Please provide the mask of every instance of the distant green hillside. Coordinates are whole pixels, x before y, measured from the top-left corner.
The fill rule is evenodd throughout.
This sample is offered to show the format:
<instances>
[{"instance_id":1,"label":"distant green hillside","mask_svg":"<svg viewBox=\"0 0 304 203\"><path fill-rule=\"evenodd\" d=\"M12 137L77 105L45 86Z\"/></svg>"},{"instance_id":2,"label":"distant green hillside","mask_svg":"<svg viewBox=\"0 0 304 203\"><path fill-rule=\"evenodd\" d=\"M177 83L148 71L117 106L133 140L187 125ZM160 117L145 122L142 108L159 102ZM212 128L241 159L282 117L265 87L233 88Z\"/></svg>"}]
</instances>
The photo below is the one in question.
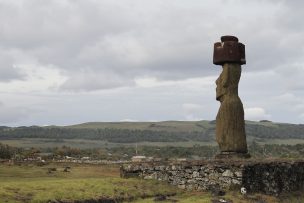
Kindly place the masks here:
<instances>
[{"instance_id":1,"label":"distant green hillside","mask_svg":"<svg viewBox=\"0 0 304 203\"><path fill-rule=\"evenodd\" d=\"M64 128L84 129L82 128L91 129L118 129L139 130L163 131L172 132L182 132L199 131L203 131L209 128L215 127L214 126L214 124L209 121L165 121L161 122L92 122L75 125L67 126Z\"/></svg>"},{"instance_id":2,"label":"distant green hillside","mask_svg":"<svg viewBox=\"0 0 304 203\"><path fill-rule=\"evenodd\" d=\"M93 122L61 127L56 126L42 127L37 126L25 127L0 127L0 139L42 138L47 139L54 139L58 140L63 139L77 139L100 140L115 143L153 142L177 142L200 141L207 142L214 141L215 127L215 121L166 121L162 122ZM291 138L296 139L304 139L304 124L295 125L297 124L275 123L268 121L258 122L246 121L246 131L248 137L262 139L287 139Z\"/></svg>"}]
</instances>

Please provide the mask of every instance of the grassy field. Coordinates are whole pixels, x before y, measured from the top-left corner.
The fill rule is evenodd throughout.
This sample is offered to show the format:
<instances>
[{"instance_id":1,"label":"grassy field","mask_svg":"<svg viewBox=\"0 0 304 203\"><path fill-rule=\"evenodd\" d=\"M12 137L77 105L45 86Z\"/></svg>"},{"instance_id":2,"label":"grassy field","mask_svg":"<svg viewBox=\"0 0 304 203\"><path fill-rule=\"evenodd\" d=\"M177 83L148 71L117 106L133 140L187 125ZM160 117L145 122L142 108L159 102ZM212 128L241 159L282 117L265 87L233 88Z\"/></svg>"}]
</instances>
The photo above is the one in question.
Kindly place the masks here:
<instances>
[{"instance_id":1,"label":"grassy field","mask_svg":"<svg viewBox=\"0 0 304 203\"><path fill-rule=\"evenodd\" d=\"M16 147L31 148L29 147L44 148L49 148L60 147L64 145L76 148L84 149L101 148L108 148L124 146L129 147L135 147L136 143L113 143L100 140L77 139L63 139L59 141L52 139L30 138L24 138L20 139L1 139L0 141L1 143ZM159 147L166 146L191 147L196 144L202 145L210 145L215 146L217 142L199 142L190 141L186 142L138 142L137 145L140 146L155 146ZM303 142L304 144L304 139Z\"/></svg>"},{"instance_id":2,"label":"grassy field","mask_svg":"<svg viewBox=\"0 0 304 203\"><path fill-rule=\"evenodd\" d=\"M0 202L47 202L50 200L63 200L67 201L78 200L84 200L106 198L118 198L127 200L138 203L143 203L154 202L155 196L160 195L168 196L168 200L163 202L171 202L176 200L182 203L208 203L214 200L224 199L234 202L280 202L304 202L303 194L289 194L289 196L283 196L279 198L258 194L243 196L237 191L228 192L224 197L212 197L208 192L191 192L181 190L162 182L151 181L138 179L121 179L119 176L119 170L118 166L99 165L68 165L71 167L70 172L62 172L67 164L62 164L39 166L32 164L18 166L16 165L0 164ZM48 168L56 168L56 170L48 174Z\"/></svg>"},{"instance_id":3,"label":"grassy field","mask_svg":"<svg viewBox=\"0 0 304 203\"><path fill-rule=\"evenodd\" d=\"M21 139L1 139L0 141L1 143L16 147L31 148L31 147L42 148L51 148L64 146L69 146L75 148L85 149L100 148L108 148L124 146L127 147L135 147L136 143L112 143L104 141L99 140L77 139L63 139L59 141L52 139L30 138L23 138ZM215 146L218 144L214 141L208 142L200 142L188 141L186 142L137 142L138 146L153 146L162 147L166 146L185 147L192 147L193 145L208 146ZM259 141L258 139L248 136L247 140L249 144L255 139L259 144L286 144L291 145L300 144L304 144L304 139L263 139Z\"/></svg>"},{"instance_id":4,"label":"grassy field","mask_svg":"<svg viewBox=\"0 0 304 203\"><path fill-rule=\"evenodd\" d=\"M137 199L143 197L152 197L159 194L169 195L178 192L176 189L165 184L153 181L146 181L134 179L123 179L119 178L119 172L118 167L108 166L71 165L70 172L63 172L65 165L50 165L41 167L33 165L20 166L0 165L0 198L1 202L46 202L50 200L76 200L91 199L103 197L116 197L128 199ZM51 173L48 173L48 168L56 168L57 170Z\"/></svg>"}]
</instances>

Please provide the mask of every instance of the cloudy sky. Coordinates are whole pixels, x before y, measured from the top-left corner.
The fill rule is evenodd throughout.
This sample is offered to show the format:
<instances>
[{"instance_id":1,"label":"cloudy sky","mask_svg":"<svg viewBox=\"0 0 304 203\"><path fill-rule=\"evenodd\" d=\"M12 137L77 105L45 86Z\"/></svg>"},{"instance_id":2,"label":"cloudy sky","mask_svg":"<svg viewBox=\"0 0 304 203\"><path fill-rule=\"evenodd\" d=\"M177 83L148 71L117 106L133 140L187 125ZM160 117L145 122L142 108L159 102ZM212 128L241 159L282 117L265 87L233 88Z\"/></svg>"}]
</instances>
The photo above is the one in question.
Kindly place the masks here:
<instances>
[{"instance_id":1,"label":"cloudy sky","mask_svg":"<svg viewBox=\"0 0 304 203\"><path fill-rule=\"evenodd\" d=\"M232 0L114 0L0 0L0 125L18 126L23 125L65 125L93 121L150 121L173 120L214 120L220 103L215 100L215 81L222 68L212 64L213 43L220 40L221 35L236 35L246 46L247 65L243 66L243 74L241 79L239 93L244 105L246 119L253 120L267 119L279 122L304 123L304 49L303 0L254 0L250 1Z\"/></svg>"}]
</instances>

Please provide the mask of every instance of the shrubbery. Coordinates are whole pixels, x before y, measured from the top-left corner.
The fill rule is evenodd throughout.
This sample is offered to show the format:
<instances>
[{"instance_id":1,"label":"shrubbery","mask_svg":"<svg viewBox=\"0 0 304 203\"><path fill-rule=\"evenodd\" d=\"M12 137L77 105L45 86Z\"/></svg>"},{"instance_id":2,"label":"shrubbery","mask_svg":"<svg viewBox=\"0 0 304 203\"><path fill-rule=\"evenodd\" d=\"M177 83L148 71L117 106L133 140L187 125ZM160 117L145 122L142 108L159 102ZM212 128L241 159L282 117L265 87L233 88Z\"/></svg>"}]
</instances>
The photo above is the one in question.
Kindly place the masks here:
<instances>
[{"instance_id":1,"label":"shrubbery","mask_svg":"<svg viewBox=\"0 0 304 203\"><path fill-rule=\"evenodd\" d=\"M5 145L1 143L0 144L0 159L11 159L14 154L16 151L16 149L7 145Z\"/></svg>"}]
</instances>

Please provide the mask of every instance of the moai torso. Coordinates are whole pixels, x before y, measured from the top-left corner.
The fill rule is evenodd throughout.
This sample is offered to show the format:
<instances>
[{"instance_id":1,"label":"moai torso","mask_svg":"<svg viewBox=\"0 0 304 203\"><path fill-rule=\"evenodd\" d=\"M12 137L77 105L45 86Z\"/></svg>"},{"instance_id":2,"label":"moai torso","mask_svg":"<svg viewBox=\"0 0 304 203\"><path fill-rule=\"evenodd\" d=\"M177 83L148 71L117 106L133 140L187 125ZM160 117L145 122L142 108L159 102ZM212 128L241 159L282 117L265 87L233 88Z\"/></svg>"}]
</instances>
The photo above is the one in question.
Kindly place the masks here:
<instances>
[{"instance_id":1,"label":"moai torso","mask_svg":"<svg viewBox=\"0 0 304 203\"><path fill-rule=\"evenodd\" d=\"M241 74L241 66L238 64L228 63L223 64L223 70L220 76L216 82L217 86L216 93L217 94L216 99L221 102L221 103L216 119L216 139L222 152L229 152L246 153L247 149L245 129L243 105L238 95L238 84Z\"/></svg>"},{"instance_id":2,"label":"moai torso","mask_svg":"<svg viewBox=\"0 0 304 203\"><path fill-rule=\"evenodd\" d=\"M245 129L244 112L243 105L238 95L238 86L241 75L241 64L245 64L245 48L243 44L239 43L237 38L232 36L222 36L222 42L215 43L214 48L214 64L218 65L222 65L222 72L216 82L217 87L216 90L216 98L221 104L216 119L216 137L221 153L247 153L247 147Z\"/></svg>"}]
</instances>

